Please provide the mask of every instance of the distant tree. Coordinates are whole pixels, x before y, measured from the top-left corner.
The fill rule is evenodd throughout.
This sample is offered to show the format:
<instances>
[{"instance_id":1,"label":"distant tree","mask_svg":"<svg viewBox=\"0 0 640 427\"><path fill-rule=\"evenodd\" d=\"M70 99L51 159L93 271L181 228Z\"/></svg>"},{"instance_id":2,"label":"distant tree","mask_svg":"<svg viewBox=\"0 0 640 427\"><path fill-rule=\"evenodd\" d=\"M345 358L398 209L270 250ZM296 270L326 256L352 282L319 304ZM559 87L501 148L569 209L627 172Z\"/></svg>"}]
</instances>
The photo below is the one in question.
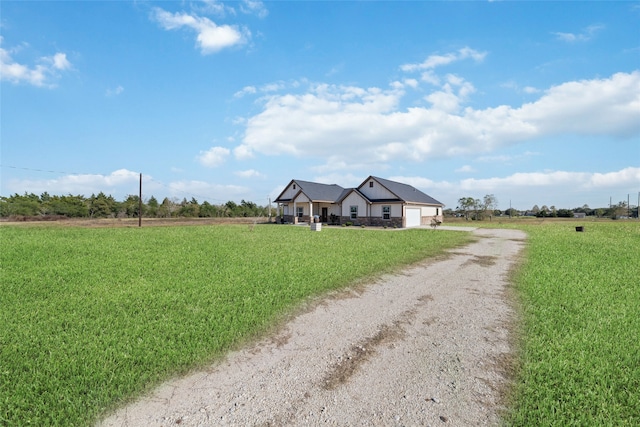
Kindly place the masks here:
<instances>
[{"instance_id":1,"label":"distant tree","mask_svg":"<svg viewBox=\"0 0 640 427\"><path fill-rule=\"evenodd\" d=\"M50 209L50 213L54 215L59 215L63 216L80 218L89 216L89 208L87 205L85 197L81 195L67 195L63 196L53 196L49 203Z\"/></svg>"},{"instance_id":2,"label":"distant tree","mask_svg":"<svg viewBox=\"0 0 640 427\"><path fill-rule=\"evenodd\" d=\"M596 215L596 211L592 209L586 204L581 207L573 209L574 212L579 213L584 213L589 216L592 215Z\"/></svg>"},{"instance_id":3,"label":"distant tree","mask_svg":"<svg viewBox=\"0 0 640 427\"><path fill-rule=\"evenodd\" d=\"M199 212L199 216L202 217L215 217L219 215L220 210L217 206L213 205L206 201L204 201L200 207Z\"/></svg>"},{"instance_id":4,"label":"distant tree","mask_svg":"<svg viewBox=\"0 0 640 427\"><path fill-rule=\"evenodd\" d=\"M610 208L609 216L613 219L618 219L618 218L627 216L629 211L628 206L626 201L620 201L618 204L614 205Z\"/></svg>"},{"instance_id":5,"label":"distant tree","mask_svg":"<svg viewBox=\"0 0 640 427\"><path fill-rule=\"evenodd\" d=\"M463 215L466 220L469 220L470 214L476 204L476 199L469 197L463 197L458 200L458 205L457 210Z\"/></svg>"},{"instance_id":6,"label":"distant tree","mask_svg":"<svg viewBox=\"0 0 640 427\"><path fill-rule=\"evenodd\" d=\"M142 206L143 211L140 213L140 199L138 195L128 195L124 202L122 202L120 209L120 215L130 218L137 218L141 215L144 215L144 211L145 205Z\"/></svg>"},{"instance_id":7,"label":"distant tree","mask_svg":"<svg viewBox=\"0 0 640 427\"><path fill-rule=\"evenodd\" d=\"M88 211L89 217L94 218L104 218L109 217L113 215L116 208L116 203L112 196L107 196L101 191L97 196L92 194L92 195L87 201Z\"/></svg>"},{"instance_id":8,"label":"distant tree","mask_svg":"<svg viewBox=\"0 0 640 427\"><path fill-rule=\"evenodd\" d=\"M169 198L165 197L163 201L159 207L158 206L158 211L157 216L161 218L171 218L176 208L175 203L170 200Z\"/></svg>"},{"instance_id":9,"label":"distant tree","mask_svg":"<svg viewBox=\"0 0 640 427\"><path fill-rule=\"evenodd\" d=\"M152 195L149 199L146 204L147 206L146 215L153 218L158 216L159 208L159 204L157 199Z\"/></svg>"},{"instance_id":10,"label":"distant tree","mask_svg":"<svg viewBox=\"0 0 640 427\"><path fill-rule=\"evenodd\" d=\"M481 218L484 218L485 214L490 216L493 214L493 210L497 208L498 202L496 196L492 194L488 194L483 197L483 201L481 207L482 211L481 212Z\"/></svg>"},{"instance_id":11,"label":"distant tree","mask_svg":"<svg viewBox=\"0 0 640 427\"><path fill-rule=\"evenodd\" d=\"M244 217L250 217L259 216L258 212L259 210L258 206L253 202L249 202L244 200L241 201L240 208L240 215Z\"/></svg>"},{"instance_id":12,"label":"distant tree","mask_svg":"<svg viewBox=\"0 0 640 427\"><path fill-rule=\"evenodd\" d=\"M568 209L559 209L556 214L558 216L556 217L567 218L573 218L574 214L574 213L572 210Z\"/></svg>"},{"instance_id":13,"label":"distant tree","mask_svg":"<svg viewBox=\"0 0 640 427\"><path fill-rule=\"evenodd\" d=\"M41 202L39 197L33 193L29 194L25 193L24 195L15 194L9 197L3 197L1 205L1 213L3 217L12 216L35 216L41 214Z\"/></svg>"},{"instance_id":14,"label":"distant tree","mask_svg":"<svg viewBox=\"0 0 640 427\"><path fill-rule=\"evenodd\" d=\"M512 208L510 208L505 211L505 215L507 215L511 217L514 217L519 215L519 213L516 209Z\"/></svg>"},{"instance_id":15,"label":"distant tree","mask_svg":"<svg viewBox=\"0 0 640 427\"><path fill-rule=\"evenodd\" d=\"M177 213L178 216L183 217L198 217L200 207L196 199L192 198L190 202L187 202L186 197L180 204L180 208Z\"/></svg>"},{"instance_id":16,"label":"distant tree","mask_svg":"<svg viewBox=\"0 0 640 427\"><path fill-rule=\"evenodd\" d=\"M237 216L238 210L238 206L235 202L231 201L227 201L224 206L224 216L229 217L233 217Z\"/></svg>"}]
</instances>

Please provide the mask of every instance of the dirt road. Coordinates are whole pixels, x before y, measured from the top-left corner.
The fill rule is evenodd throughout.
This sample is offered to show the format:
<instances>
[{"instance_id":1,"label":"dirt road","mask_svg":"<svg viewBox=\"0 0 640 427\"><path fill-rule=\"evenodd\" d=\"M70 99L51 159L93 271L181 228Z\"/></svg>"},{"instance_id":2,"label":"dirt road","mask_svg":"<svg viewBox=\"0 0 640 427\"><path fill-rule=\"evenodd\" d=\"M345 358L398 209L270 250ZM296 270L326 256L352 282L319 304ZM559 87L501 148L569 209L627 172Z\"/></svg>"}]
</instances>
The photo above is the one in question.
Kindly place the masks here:
<instances>
[{"instance_id":1,"label":"dirt road","mask_svg":"<svg viewBox=\"0 0 640 427\"><path fill-rule=\"evenodd\" d=\"M476 243L453 251L450 257L408 268L399 274L385 276L370 285L333 295L291 320L274 336L228 356L225 360L202 372L168 382L149 395L103 420L100 426L275 426L298 425L375 426L493 425L498 424L501 392L508 381L504 369L510 357L509 326L514 314L505 291L508 287L507 276L524 245L525 233L514 230L479 230L472 232L481 238Z\"/></svg>"}]
</instances>

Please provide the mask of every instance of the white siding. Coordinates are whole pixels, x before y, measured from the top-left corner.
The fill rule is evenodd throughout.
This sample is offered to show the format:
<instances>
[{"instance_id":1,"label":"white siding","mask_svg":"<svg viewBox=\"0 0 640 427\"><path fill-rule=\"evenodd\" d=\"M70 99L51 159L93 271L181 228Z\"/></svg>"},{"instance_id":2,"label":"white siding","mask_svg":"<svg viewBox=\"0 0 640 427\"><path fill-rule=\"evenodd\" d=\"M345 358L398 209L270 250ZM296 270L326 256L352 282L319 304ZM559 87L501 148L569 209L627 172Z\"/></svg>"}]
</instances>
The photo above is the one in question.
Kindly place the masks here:
<instances>
[{"instance_id":1,"label":"white siding","mask_svg":"<svg viewBox=\"0 0 640 427\"><path fill-rule=\"evenodd\" d=\"M292 199L300 190L299 186L297 184L293 183L287 187L281 195L281 199ZM293 188L295 185L295 189Z\"/></svg>"},{"instance_id":2,"label":"white siding","mask_svg":"<svg viewBox=\"0 0 640 427\"><path fill-rule=\"evenodd\" d=\"M338 205L332 205L328 210L328 215L335 214L333 215L340 216L341 214L341 207Z\"/></svg>"},{"instance_id":3,"label":"white siding","mask_svg":"<svg viewBox=\"0 0 640 427\"><path fill-rule=\"evenodd\" d=\"M424 217L432 217L442 213L442 209L438 207L433 207L430 206L426 207L422 207L422 211L421 215Z\"/></svg>"},{"instance_id":4,"label":"white siding","mask_svg":"<svg viewBox=\"0 0 640 427\"><path fill-rule=\"evenodd\" d=\"M304 193L300 193L296 199L291 202L294 202L298 204L303 203L309 204L309 199Z\"/></svg>"},{"instance_id":5,"label":"white siding","mask_svg":"<svg viewBox=\"0 0 640 427\"><path fill-rule=\"evenodd\" d=\"M370 179L357 189L371 200L380 199L397 199L397 196L389 191L376 181L372 179ZM370 187L370 183L373 183L373 187Z\"/></svg>"},{"instance_id":6,"label":"white siding","mask_svg":"<svg viewBox=\"0 0 640 427\"><path fill-rule=\"evenodd\" d=\"M358 206L358 217L366 217L368 214L366 201L359 195L355 192L351 192L342 202L342 211L341 216L350 216L350 206Z\"/></svg>"},{"instance_id":7,"label":"white siding","mask_svg":"<svg viewBox=\"0 0 640 427\"><path fill-rule=\"evenodd\" d=\"M391 218L398 218L402 217L402 204L396 204L388 203L386 204L373 204L371 207L371 217L377 217L382 218L382 206L391 206Z\"/></svg>"}]
</instances>

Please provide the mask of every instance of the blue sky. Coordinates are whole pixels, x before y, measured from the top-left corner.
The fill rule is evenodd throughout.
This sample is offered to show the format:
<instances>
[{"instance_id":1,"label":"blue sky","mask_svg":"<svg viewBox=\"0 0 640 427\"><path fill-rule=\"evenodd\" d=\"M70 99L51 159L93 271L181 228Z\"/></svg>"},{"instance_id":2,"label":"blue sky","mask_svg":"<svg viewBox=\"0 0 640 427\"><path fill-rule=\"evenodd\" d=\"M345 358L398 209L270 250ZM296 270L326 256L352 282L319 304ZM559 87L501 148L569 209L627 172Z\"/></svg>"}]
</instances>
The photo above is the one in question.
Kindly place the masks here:
<instances>
[{"instance_id":1,"label":"blue sky","mask_svg":"<svg viewBox=\"0 0 640 427\"><path fill-rule=\"evenodd\" d=\"M630 198L635 206L640 190L640 2L490 2L186 1L4 1L0 2L1 142L0 196L18 193L83 194L106 192L120 200L138 192L138 174L143 173L143 197L208 200L213 203L248 200L265 206L292 178L357 187L369 174L411 184L454 209L459 198L495 194L501 209L548 205L559 208L602 207Z\"/></svg>"}]
</instances>

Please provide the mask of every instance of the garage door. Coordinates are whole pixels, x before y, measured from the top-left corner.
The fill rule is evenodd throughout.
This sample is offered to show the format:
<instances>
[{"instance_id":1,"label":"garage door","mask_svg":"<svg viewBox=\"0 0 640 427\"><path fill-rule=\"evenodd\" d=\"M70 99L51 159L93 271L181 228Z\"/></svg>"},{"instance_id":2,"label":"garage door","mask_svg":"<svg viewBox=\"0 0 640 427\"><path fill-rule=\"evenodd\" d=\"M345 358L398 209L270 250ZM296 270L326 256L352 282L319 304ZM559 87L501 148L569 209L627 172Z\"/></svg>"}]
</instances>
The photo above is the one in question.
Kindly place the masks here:
<instances>
[{"instance_id":1,"label":"garage door","mask_svg":"<svg viewBox=\"0 0 640 427\"><path fill-rule=\"evenodd\" d=\"M421 209L419 208L406 208L406 227L416 227L421 225Z\"/></svg>"}]
</instances>

